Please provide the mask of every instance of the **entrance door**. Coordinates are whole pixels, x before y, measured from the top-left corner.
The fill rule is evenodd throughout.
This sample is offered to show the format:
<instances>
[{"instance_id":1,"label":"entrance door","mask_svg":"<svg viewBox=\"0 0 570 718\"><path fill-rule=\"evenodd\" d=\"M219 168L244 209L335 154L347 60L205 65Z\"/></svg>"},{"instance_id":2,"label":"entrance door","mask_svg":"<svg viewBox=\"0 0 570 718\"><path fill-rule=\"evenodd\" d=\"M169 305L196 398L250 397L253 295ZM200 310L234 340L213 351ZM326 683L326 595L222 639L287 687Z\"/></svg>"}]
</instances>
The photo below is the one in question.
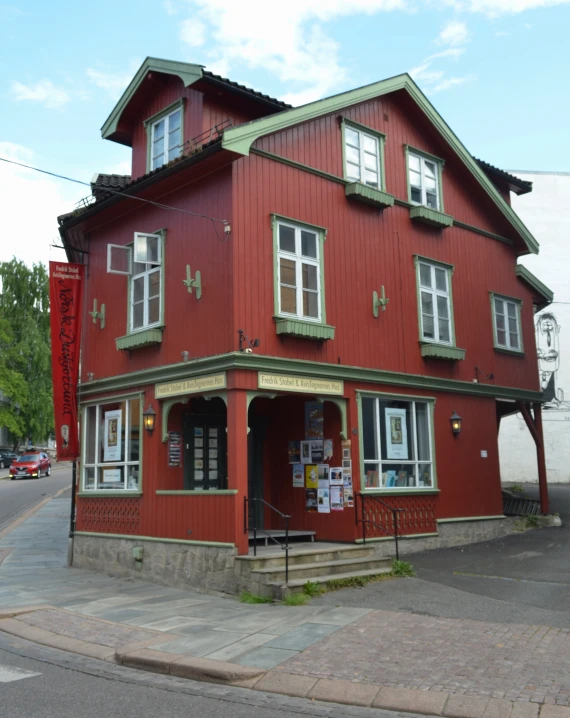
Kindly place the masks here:
<instances>
[{"instance_id":1,"label":"entrance door","mask_svg":"<svg viewBox=\"0 0 570 718\"><path fill-rule=\"evenodd\" d=\"M248 436L248 492L249 500L248 505L249 517L249 525L253 527L255 519L257 528L264 528L264 514L263 503L251 500L254 498L264 498L263 485L263 469L264 445L267 428L266 422L260 419L253 418L250 422L250 432Z\"/></svg>"},{"instance_id":2,"label":"entrance door","mask_svg":"<svg viewBox=\"0 0 570 718\"><path fill-rule=\"evenodd\" d=\"M184 417L183 428L184 450L184 490L219 490L227 488L227 441L225 421L222 417L191 414Z\"/></svg>"}]
</instances>

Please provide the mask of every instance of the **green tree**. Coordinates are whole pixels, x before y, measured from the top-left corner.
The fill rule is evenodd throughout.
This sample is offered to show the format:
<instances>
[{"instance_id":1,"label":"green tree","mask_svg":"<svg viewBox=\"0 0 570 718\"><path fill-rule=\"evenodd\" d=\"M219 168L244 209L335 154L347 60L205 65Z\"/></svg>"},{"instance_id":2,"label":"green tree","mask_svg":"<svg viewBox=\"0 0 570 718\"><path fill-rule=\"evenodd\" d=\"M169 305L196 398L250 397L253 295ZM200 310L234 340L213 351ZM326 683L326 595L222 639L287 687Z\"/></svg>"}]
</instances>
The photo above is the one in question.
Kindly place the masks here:
<instances>
[{"instance_id":1,"label":"green tree","mask_svg":"<svg viewBox=\"0 0 570 718\"><path fill-rule=\"evenodd\" d=\"M49 310L49 279L46 267L39 262L30 268L16 258L0 264L0 392L11 400L0 407L0 424L7 426L18 442L29 436L34 443L44 443L53 429L53 415Z\"/></svg>"}]
</instances>

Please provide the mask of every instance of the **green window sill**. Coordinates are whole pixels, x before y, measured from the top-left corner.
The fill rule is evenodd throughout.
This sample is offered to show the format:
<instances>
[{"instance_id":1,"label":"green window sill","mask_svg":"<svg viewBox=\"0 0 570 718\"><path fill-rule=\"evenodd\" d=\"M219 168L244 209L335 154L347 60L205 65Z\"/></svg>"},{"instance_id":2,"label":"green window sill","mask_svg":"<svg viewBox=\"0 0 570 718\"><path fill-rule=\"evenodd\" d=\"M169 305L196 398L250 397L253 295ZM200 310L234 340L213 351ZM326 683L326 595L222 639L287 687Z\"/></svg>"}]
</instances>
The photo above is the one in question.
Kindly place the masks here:
<instances>
[{"instance_id":1,"label":"green window sill","mask_svg":"<svg viewBox=\"0 0 570 718\"><path fill-rule=\"evenodd\" d=\"M420 342L422 357L435 358L456 361L465 359L466 350L452 346L429 342Z\"/></svg>"},{"instance_id":2,"label":"green window sill","mask_svg":"<svg viewBox=\"0 0 570 718\"><path fill-rule=\"evenodd\" d=\"M421 222L435 228L444 229L453 225L453 217L437 210L424 206L413 206L410 210L410 218L415 221Z\"/></svg>"},{"instance_id":3,"label":"green window sill","mask_svg":"<svg viewBox=\"0 0 570 718\"><path fill-rule=\"evenodd\" d=\"M155 490L156 495L165 496L206 496L233 495L237 494L238 490L231 489L227 490Z\"/></svg>"},{"instance_id":4,"label":"green window sill","mask_svg":"<svg viewBox=\"0 0 570 718\"><path fill-rule=\"evenodd\" d=\"M364 203L382 210L394 206L394 196L359 182L353 182L345 186L345 193L346 197L357 200Z\"/></svg>"},{"instance_id":5,"label":"green window sill","mask_svg":"<svg viewBox=\"0 0 570 718\"><path fill-rule=\"evenodd\" d=\"M276 325L276 333L279 335L285 335L303 338L315 339L322 341L334 339L335 327L325 324L295 319L280 317L274 317Z\"/></svg>"},{"instance_id":6,"label":"green window sill","mask_svg":"<svg viewBox=\"0 0 570 718\"><path fill-rule=\"evenodd\" d=\"M503 347L495 346L494 349L496 352L504 354L514 356L523 357L525 356L525 352L524 351L508 349Z\"/></svg>"},{"instance_id":7,"label":"green window sill","mask_svg":"<svg viewBox=\"0 0 570 718\"><path fill-rule=\"evenodd\" d=\"M95 498L107 498L111 497L118 498L137 498L142 496L142 491L136 490L103 490L99 491L95 490L80 490L77 495L80 497Z\"/></svg>"},{"instance_id":8,"label":"green window sill","mask_svg":"<svg viewBox=\"0 0 570 718\"><path fill-rule=\"evenodd\" d=\"M381 490L379 489L364 489L360 492L363 497L368 495L381 497L382 496L409 495L427 495L440 494L440 489L432 487L411 487L409 488L393 488Z\"/></svg>"},{"instance_id":9,"label":"green window sill","mask_svg":"<svg viewBox=\"0 0 570 718\"><path fill-rule=\"evenodd\" d=\"M117 350L128 350L161 343L162 341L162 336L164 327L160 326L128 334L122 337L116 338L116 346Z\"/></svg>"}]
</instances>

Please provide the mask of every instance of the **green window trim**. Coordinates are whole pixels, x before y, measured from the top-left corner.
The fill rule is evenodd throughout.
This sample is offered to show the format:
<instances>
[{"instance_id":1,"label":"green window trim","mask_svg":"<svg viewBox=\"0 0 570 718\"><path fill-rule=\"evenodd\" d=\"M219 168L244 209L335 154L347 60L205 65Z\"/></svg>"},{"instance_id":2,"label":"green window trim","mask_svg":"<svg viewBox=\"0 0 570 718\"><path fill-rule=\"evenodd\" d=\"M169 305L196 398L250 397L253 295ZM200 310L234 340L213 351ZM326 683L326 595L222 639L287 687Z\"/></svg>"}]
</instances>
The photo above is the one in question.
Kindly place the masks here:
<instances>
[{"instance_id":1,"label":"green window trim","mask_svg":"<svg viewBox=\"0 0 570 718\"><path fill-rule=\"evenodd\" d=\"M452 226L454 222L454 218L450 215L444 213L424 205L415 205L410 208L410 220L421 222L429 226L440 229L444 229Z\"/></svg>"},{"instance_id":2,"label":"green window trim","mask_svg":"<svg viewBox=\"0 0 570 718\"><path fill-rule=\"evenodd\" d=\"M154 494L161 496L208 496L231 495L235 495L239 493L238 489L220 490L199 490L156 490Z\"/></svg>"},{"instance_id":3,"label":"green window trim","mask_svg":"<svg viewBox=\"0 0 570 718\"><path fill-rule=\"evenodd\" d=\"M359 466L360 476L360 492L365 495L414 495L439 493L437 477L436 446L435 439L435 412L436 398L427 396L405 395L394 393L360 390L356 390L356 397L358 417ZM387 490L366 488L364 481L364 452L362 398L368 398L414 402L420 401L426 403L429 408L429 420L432 478L432 487L391 488ZM388 463L379 456L377 462L381 470L382 463Z\"/></svg>"},{"instance_id":4,"label":"green window trim","mask_svg":"<svg viewBox=\"0 0 570 718\"><path fill-rule=\"evenodd\" d=\"M116 338L116 346L117 350L129 350L143 347L162 342L162 336L165 326L165 308L166 246L166 238L167 230L164 228L150 233L161 236L161 283L160 318L158 324L147 327L143 327L136 330L131 330L131 322L132 304L131 300L133 279L132 274L128 276L126 332L124 336Z\"/></svg>"},{"instance_id":5,"label":"green window trim","mask_svg":"<svg viewBox=\"0 0 570 718\"><path fill-rule=\"evenodd\" d=\"M149 118L143 121L147 138L146 172L151 172L152 132L152 126L159 121L178 109L181 111L181 149L180 156L183 152L184 142L184 124L185 106L186 98L183 97ZM160 169L168 163L168 159L162 166L155 169Z\"/></svg>"},{"instance_id":6,"label":"green window trim","mask_svg":"<svg viewBox=\"0 0 570 718\"><path fill-rule=\"evenodd\" d=\"M341 122L342 148L342 177L349 182L354 182L347 177L346 166L346 147L345 130L347 126L357 131L372 135L378 140L379 156L379 174L380 186L377 188L371 188L382 192L386 192L385 163L385 150L386 136L385 134L367 126L342 117ZM361 182L357 184L363 184L366 188L371 186Z\"/></svg>"},{"instance_id":7,"label":"green window trim","mask_svg":"<svg viewBox=\"0 0 570 718\"><path fill-rule=\"evenodd\" d=\"M417 305L418 307L418 326L420 347L422 347L427 344L450 349L457 349L459 352L464 351L456 347L456 340L454 314L453 289L452 279L455 269L454 265L419 255L414 255L414 262L416 273ZM448 345L438 341L431 341L423 337L422 326L422 314L420 286L420 263L422 262L439 267L447 271L447 277L449 301L450 327L451 342ZM422 351L422 356L428 356L427 354ZM441 358L454 358L452 357L438 357ZM433 352L430 356L436 356ZM464 357L456 357L463 359Z\"/></svg>"},{"instance_id":8,"label":"green window trim","mask_svg":"<svg viewBox=\"0 0 570 718\"><path fill-rule=\"evenodd\" d=\"M424 340L420 342L421 348L421 353L422 357L433 358L456 361L465 359L466 350L435 342L429 342Z\"/></svg>"},{"instance_id":9,"label":"green window trim","mask_svg":"<svg viewBox=\"0 0 570 718\"><path fill-rule=\"evenodd\" d=\"M394 206L394 196L370 186L357 182L353 182L345 186L345 194L347 198L352 198L361 202L382 210Z\"/></svg>"},{"instance_id":10,"label":"green window trim","mask_svg":"<svg viewBox=\"0 0 570 718\"><path fill-rule=\"evenodd\" d=\"M491 317L493 332L493 343L495 351L513 356L525 356L522 326L522 314L523 300L503 294L493 292L489 292L491 311ZM511 349L498 343L495 312L495 298L516 304L517 310L517 320L518 336L520 345L518 349Z\"/></svg>"},{"instance_id":11,"label":"green window trim","mask_svg":"<svg viewBox=\"0 0 570 718\"><path fill-rule=\"evenodd\" d=\"M444 208L443 185L442 179L445 160L436 156L407 144L404 145L406 180L408 202L415 207L422 206L412 202L411 195L411 188L409 178L409 153L415 154L435 163L437 169L438 179L438 208L436 211L442 214L444 213Z\"/></svg>"},{"instance_id":12,"label":"green window trim","mask_svg":"<svg viewBox=\"0 0 570 718\"><path fill-rule=\"evenodd\" d=\"M271 214L271 220L273 239L274 296L274 315L278 334L290 334L293 330L300 333L292 335L303 337L325 339L334 337L334 328L326 323L326 303L324 265L324 244L326 240L327 230L326 228L276 214ZM289 224L308 229L316 234L319 250L319 260L320 320L314 320L280 313L279 294L279 225L280 221ZM332 330L333 336L325 337L324 335Z\"/></svg>"},{"instance_id":13,"label":"green window trim","mask_svg":"<svg viewBox=\"0 0 570 718\"><path fill-rule=\"evenodd\" d=\"M141 497L143 493L143 466L145 433L143 417L145 392L126 392L124 393L86 401L80 403L80 414L81 418L80 433L80 473L78 494L83 497L94 498L100 497L104 498L110 496L114 497L133 498ZM98 490L85 489L85 455L86 443L85 434L87 426L87 409L91 407L116 402L130 401L131 400L139 400L139 449L138 472L138 489ZM123 465L128 466L126 459ZM95 462L98 467L100 462Z\"/></svg>"}]
</instances>

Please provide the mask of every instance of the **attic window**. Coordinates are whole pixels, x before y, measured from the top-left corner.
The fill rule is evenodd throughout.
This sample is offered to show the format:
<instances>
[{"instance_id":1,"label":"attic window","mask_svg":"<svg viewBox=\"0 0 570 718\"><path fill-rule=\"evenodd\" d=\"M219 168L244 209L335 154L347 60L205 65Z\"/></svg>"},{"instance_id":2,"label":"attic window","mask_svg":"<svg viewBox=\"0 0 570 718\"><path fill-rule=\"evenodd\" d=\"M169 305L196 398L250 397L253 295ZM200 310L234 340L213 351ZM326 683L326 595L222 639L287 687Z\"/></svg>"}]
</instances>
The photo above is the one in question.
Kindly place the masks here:
<instances>
[{"instance_id":1,"label":"attic window","mask_svg":"<svg viewBox=\"0 0 570 718\"><path fill-rule=\"evenodd\" d=\"M150 169L154 170L180 156L182 147L182 108L178 107L177 109L152 123L151 132L151 146Z\"/></svg>"}]
</instances>

